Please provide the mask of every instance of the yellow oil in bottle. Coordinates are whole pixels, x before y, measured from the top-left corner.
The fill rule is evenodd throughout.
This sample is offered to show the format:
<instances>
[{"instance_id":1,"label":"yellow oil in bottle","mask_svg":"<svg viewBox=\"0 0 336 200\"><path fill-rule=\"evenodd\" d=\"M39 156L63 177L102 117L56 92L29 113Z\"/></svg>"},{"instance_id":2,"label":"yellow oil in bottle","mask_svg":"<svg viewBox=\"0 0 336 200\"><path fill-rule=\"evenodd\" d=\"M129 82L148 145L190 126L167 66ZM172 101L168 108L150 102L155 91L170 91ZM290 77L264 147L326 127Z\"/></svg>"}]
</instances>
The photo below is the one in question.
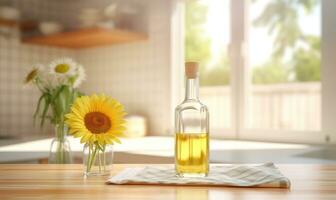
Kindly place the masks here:
<instances>
[{"instance_id":1,"label":"yellow oil in bottle","mask_svg":"<svg viewBox=\"0 0 336 200\"><path fill-rule=\"evenodd\" d=\"M209 169L209 142L207 133L176 133L175 136L176 143L175 147L176 171L179 176L207 176Z\"/></svg>"}]
</instances>

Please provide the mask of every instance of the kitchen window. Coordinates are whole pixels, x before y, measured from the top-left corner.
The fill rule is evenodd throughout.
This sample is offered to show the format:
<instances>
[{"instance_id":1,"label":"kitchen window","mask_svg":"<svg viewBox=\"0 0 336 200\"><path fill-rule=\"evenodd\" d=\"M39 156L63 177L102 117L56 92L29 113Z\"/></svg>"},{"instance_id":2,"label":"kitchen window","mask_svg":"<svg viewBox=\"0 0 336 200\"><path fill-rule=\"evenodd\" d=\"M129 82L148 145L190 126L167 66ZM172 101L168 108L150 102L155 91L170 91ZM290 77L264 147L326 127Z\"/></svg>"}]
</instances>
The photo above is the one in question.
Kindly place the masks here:
<instances>
[{"instance_id":1,"label":"kitchen window","mask_svg":"<svg viewBox=\"0 0 336 200\"><path fill-rule=\"evenodd\" d=\"M185 24L185 38L184 42L185 56L185 60L196 61L200 62L200 94L202 102L207 105L211 111L210 116L211 120L210 125L216 133L225 130L225 132L232 132L232 100L231 96L232 92L231 81L231 65L228 51L231 36L229 31L231 26L230 17L230 0L203 0L201 1L187 1L185 8ZM220 26L218 23L220 18Z\"/></svg>"},{"instance_id":2,"label":"kitchen window","mask_svg":"<svg viewBox=\"0 0 336 200\"><path fill-rule=\"evenodd\" d=\"M226 138L297 142L320 143L327 141L334 140L333 125L330 117L336 117L336 112L331 102L336 99L335 92L336 79L326 72L334 72L330 51L335 49L335 45L331 45L336 38L331 34L335 26L330 19L335 18L332 8L336 7L336 1L306 0L299 1L279 0L191 0L182 2L181 10L182 20L180 35L184 51L180 57L186 60L199 60L201 65L200 96L202 101L209 107L211 131L212 136Z\"/></svg>"}]
</instances>

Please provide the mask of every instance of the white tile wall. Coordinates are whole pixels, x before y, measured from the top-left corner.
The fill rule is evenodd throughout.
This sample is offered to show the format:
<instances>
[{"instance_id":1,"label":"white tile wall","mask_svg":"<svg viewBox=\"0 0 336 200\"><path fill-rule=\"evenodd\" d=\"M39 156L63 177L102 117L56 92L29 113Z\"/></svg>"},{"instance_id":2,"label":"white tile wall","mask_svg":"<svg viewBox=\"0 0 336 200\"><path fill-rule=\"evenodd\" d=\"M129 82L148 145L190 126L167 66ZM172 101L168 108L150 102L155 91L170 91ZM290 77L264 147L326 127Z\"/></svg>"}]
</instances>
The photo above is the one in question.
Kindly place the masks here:
<instances>
[{"instance_id":1,"label":"white tile wall","mask_svg":"<svg viewBox=\"0 0 336 200\"><path fill-rule=\"evenodd\" d=\"M148 41L129 44L117 45L108 47L83 50L77 53L78 58L86 68L89 75L87 80L83 87L88 93L99 92L103 92L108 94L119 100L126 106L127 112L141 114L149 118L150 125L150 134L164 134L168 133L170 112L169 103L170 99L169 56L170 31L169 22L170 16L169 5L169 1L163 1L151 0L149 6L149 14Z\"/></svg>"},{"instance_id":2,"label":"white tile wall","mask_svg":"<svg viewBox=\"0 0 336 200\"><path fill-rule=\"evenodd\" d=\"M149 130L151 134L167 134L170 126L170 89L169 65L170 61L170 1L147 0L148 12L148 40L137 43L125 44L74 51L65 49L26 45L21 44L17 39L7 39L0 36L0 136L10 135L23 137L36 134L43 134L41 130L32 124L32 116L39 93L33 88L23 89L22 81L30 66L34 63L44 63L61 56L71 56L86 67L87 75L87 80L82 86L82 90L87 94L103 92L114 97L124 104L128 113L137 113L146 116L149 120ZM85 0L70 1L36 0L28 0L22 1L18 0L13 3L19 7L32 18L38 18L55 19L60 16L60 20L67 20L64 16L72 17L71 11L87 6L89 1ZM101 0L101 6L111 1ZM69 19L67 23L75 23ZM45 132L51 132L48 128Z\"/></svg>"}]
</instances>

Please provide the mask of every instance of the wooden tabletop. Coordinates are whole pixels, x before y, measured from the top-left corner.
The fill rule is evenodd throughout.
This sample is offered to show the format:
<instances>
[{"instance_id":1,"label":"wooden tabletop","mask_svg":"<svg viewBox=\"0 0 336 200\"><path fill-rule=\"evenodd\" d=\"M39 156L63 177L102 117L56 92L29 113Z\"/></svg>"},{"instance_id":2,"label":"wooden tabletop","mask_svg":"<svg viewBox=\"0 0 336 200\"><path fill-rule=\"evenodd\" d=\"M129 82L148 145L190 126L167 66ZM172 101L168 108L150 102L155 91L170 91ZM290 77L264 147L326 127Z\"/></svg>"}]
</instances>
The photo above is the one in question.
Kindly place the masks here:
<instances>
[{"instance_id":1,"label":"wooden tabletop","mask_svg":"<svg viewBox=\"0 0 336 200\"><path fill-rule=\"evenodd\" d=\"M110 199L117 200L121 199L154 200L212 200L216 199L225 200L233 200L286 199L336 200L336 165L298 165L294 164L286 165L278 165L283 174L287 176L291 181L292 185L291 189L250 188L220 187L169 186L119 185L105 185L106 177L91 177L87 179L83 178L81 165L43 165L39 164L25 165L8 164L0 166L0 199L41 199L45 200L58 199L79 199L83 200L88 199ZM111 173L114 174L127 167L134 167L140 165L128 165L115 164Z\"/></svg>"}]
</instances>

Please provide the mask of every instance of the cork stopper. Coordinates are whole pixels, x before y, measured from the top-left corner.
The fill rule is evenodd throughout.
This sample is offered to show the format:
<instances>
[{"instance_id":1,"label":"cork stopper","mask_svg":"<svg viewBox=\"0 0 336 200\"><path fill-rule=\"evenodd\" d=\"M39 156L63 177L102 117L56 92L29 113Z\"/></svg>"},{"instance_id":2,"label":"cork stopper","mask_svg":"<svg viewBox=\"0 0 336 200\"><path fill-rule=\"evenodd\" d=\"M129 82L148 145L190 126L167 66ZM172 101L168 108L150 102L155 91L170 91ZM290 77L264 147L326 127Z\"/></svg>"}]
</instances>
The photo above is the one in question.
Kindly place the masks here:
<instances>
[{"instance_id":1,"label":"cork stopper","mask_svg":"<svg viewBox=\"0 0 336 200\"><path fill-rule=\"evenodd\" d=\"M185 74L187 78L193 79L197 77L198 75L199 67L198 62L186 62L185 65Z\"/></svg>"}]
</instances>

